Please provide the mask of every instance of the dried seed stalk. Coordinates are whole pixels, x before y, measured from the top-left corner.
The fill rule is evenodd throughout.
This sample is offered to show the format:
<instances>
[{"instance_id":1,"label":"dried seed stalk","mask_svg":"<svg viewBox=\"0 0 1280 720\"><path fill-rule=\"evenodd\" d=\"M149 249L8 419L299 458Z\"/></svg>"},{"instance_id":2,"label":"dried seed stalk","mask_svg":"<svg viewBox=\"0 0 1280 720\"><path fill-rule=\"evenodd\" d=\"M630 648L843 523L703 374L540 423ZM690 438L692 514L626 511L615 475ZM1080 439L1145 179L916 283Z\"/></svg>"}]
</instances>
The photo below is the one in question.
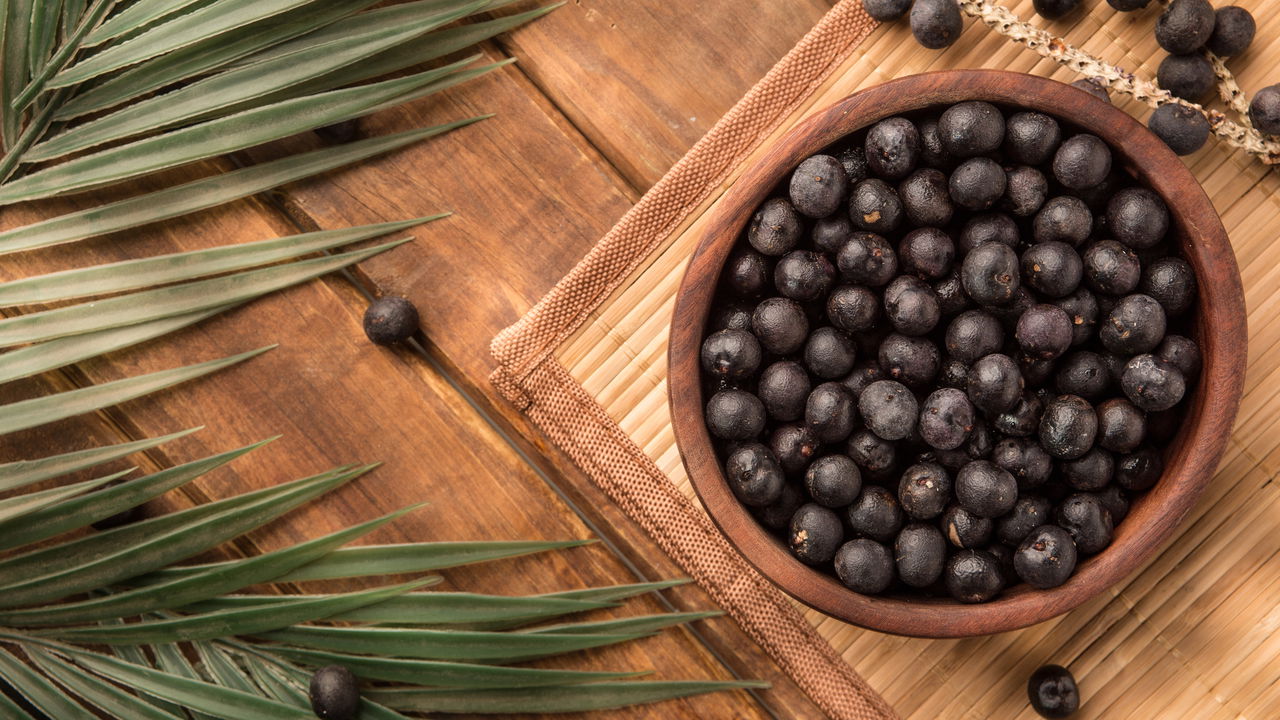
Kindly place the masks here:
<instances>
[{"instance_id":1,"label":"dried seed stalk","mask_svg":"<svg viewBox=\"0 0 1280 720\"><path fill-rule=\"evenodd\" d=\"M1063 39L1021 20L1005 6L985 0L960 0L959 4L963 13L980 21L998 33L1065 67L1104 83L1109 89L1128 95L1152 107L1174 103L1194 109L1206 117L1213 133L1229 145L1244 150L1268 165L1280 164L1280 141L1263 135L1253 128L1247 118L1248 99L1221 58L1208 54L1219 81L1219 90L1228 106L1243 117L1243 123L1232 121L1222 112L1177 98L1153 83L1070 45Z\"/></svg>"}]
</instances>

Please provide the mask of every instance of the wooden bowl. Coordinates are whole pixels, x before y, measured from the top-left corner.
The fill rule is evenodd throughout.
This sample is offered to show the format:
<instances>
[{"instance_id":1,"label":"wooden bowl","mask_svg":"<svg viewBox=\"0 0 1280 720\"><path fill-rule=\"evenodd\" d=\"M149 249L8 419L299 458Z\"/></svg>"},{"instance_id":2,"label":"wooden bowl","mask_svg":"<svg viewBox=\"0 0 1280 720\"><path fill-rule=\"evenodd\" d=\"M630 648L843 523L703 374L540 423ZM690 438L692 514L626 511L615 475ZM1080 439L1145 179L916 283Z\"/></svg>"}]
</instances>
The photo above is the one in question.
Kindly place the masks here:
<instances>
[{"instance_id":1,"label":"wooden bowl","mask_svg":"<svg viewBox=\"0 0 1280 720\"><path fill-rule=\"evenodd\" d=\"M857 93L816 114L785 135L738 180L711 212L707 229L690 262L677 298L669 345L669 394L676 437L688 474L705 507L726 537L764 576L801 602L850 623L889 633L927 637L977 636L1020 628L1052 618L1082 604L1128 576L1168 540L1212 478L1223 453L1242 393L1247 337L1241 278L1226 233L1211 203L1183 162L1134 118L1069 85L1036 76L999 71L957 70L904 77ZM1163 197L1171 211L1171 229L1198 277L1199 293L1192 331L1204 355L1204 368L1179 434L1166 453L1165 472L1156 486L1137 499L1106 550L1082 562L1066 585L1041 592L1022 583L986 604L968 605L945 599L919 599L862 595L845 588L836 578L798 562L780 541L768 533L734 496L723 475L703 420L704 399L698 355L722 266L756 208L803 159L884 118L967 100L984 100L1007 107L1041 110L1107 140L1118 164Z\"/></svg>"}]
</instances>

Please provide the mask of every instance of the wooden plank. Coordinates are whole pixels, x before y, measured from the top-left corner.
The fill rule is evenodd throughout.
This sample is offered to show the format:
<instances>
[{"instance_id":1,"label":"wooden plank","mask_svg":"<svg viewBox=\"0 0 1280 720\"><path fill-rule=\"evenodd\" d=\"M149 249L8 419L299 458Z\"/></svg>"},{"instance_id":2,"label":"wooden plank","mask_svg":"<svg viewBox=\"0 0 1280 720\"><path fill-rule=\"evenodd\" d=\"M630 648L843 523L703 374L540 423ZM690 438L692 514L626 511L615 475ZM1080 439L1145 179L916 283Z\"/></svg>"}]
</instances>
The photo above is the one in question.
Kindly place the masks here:
<instances>
[{"instance_id":1,"label":"wooden plank","mask_svg":"<svg viewBox=\"0 0 1280 720\"><path fill-rule=\"evenodd\" d=\"M265 550L335 530L409 504L430 500L434 504L369 538L368 542L452 539L586 538L592 534L441 375L410 353L378 349L364 340L359 323L364 301L345 280L329 279L279 294L160 342L83 364L86 378L99 382L210 358L277 341L282 347L254 362L184 388L126 404L121 411L136 432L153 435L204 423L208 429L170 445L170 456L186 460L285 432L285 437L229 468L190 486L201 496L218 498L307 475L344 462L383 460L387 464L375 473L253 535L254 543ZM280 222L256 202L246 201L181 222L63 248L16 256L0 270L6 278L65 267L271 236L281 232ZM559 553L488 564L446 573L446 587L482 592L525 593L634 581L634 576L602 545ZM675 631L639 643L564 658L565 667L652 669L661 677L728 677L726 672L689 632ZM672 703L671 711L690 716L760 717L762 712L750 696L739 691ZM5 219L10 225L33 220L35 212L81 203L79 199L10 209ZM662 611L653 597L631 603L623 614ZM643 708L609 716L642 718L651 711ZM368 579L350 584L367 587L378 580Z\"/></svg>"},{"instance_id":2,"label":"wooden plank","mask_svg":"<svg viewBox=\"0 0 1280 720\"><path fill-rule=\"evenodd\" d=\"M301 227L331 228L450 210L456 215L423 229L415 242L361 264L359 274L377 293L408 296L418 307L433 357L502 427L584 513L649 577L682 572L641 529L618 509L522 416L496 395L486 380L493 365L487 347L492 336L518 318L576 263L633 202L626 185L517 71L508 68L432 98L378 114L364 123L364 133L379 135L495 110L497 118L316 181L295 184L282 194L283 205ZM801 690L732 621L709 623L703 634L738 674L773 682L767 701L786 717L808 717L818 712ZM284 147L292 151L322 146L318 137L301 136L247 154L257 162L276 156ZM673 593L680 608L705 607L708 600L700 590L686 589Z\"/></svg>"},{"instance_id":3,"label":"wooden plank","mask_svg":"<svg viewBox=\"0 0 1280 720\"><path fill-rule=\"evenodd\" d=\"M618 0L574 0L541 20L498 39L502 46L519 59L519 67L637 189L648 189L830 9L833 0L789 0L785 2L747 2L743 0L705 0L695 3Z\"/></svg>"}]
</instances>

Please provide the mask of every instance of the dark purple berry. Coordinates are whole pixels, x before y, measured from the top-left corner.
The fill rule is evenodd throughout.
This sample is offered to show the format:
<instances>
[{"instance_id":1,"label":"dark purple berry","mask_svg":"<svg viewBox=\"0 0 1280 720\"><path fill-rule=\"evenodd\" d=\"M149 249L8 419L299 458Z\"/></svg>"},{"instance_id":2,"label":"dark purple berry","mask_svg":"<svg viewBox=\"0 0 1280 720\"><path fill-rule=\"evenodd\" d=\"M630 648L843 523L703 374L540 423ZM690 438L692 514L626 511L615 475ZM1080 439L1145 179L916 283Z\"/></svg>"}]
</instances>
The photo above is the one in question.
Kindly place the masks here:
<instances>
[{"instance_id":1,"label":"dark purple berry","mask_svg":"<svg viewBox=\"0 0 1280 720\"><path fill-rule=\"evenodd\" d=\"M788 537L789 546L793 554L804 563L811 565L821 565L831 562L843 540L843 529L840 519L834 511L813 503L808 503L800 507L791 519Z\"/></svg>"},{"instance_id":2,"label":"dark purple berry","mask_svg":"<svg viewBox=\"0 0 1280 720\"><path fill-rule=\"evenodd\" d=\"M1079 694L1075 680L1069 671L1059 665L1047 665L1036 670L1029 679L1027 690L1029 699L1034 710L1043 717L1053 720L1069 717L1079 708ZM1147 0L1107 0L1114 5L1118 2L1126 2L1132 5L1135 1L1143 3L1132 9L1145 6Z\"/></svg>"},{"instance_id":3,"label":"dark purple berry","mask_svg":"<svg viewBox=\"0 0 1280 720\"><path fill-rule=\"evenodd\" d=\"M861 594L877 594L887 589L894 580L894 560L889 550L884 544L863 538L859 538L845 543L837 552L834 558L834 568L838 578L850 589Z\"/></svg>"},{"instance_id":4,"label":"dark purple berry","mask_svg":"<svg viewBox=\"0 0 1280 720\"><path fill-rule=\"evenodd\" d=\"M1179 104L1170 103L1162 105L1155 110L1148 120L1148 128L1167 145L1176 155L1189 155L1199 150L1207 142L1211 129L1208 121L1202 113L1192 108Z\"/></svg>"},{"instance_id":5,"label":"dark purple berry","mask_svg":"<svg viewBox=\"0 0 1280 720\"><path fill-rule=\"evenodd\" d=\"M830 215L836 211L848 193L849 180L840 161L831 155L813 155L802 162L791 175L789 193L793 207L801 214L813 218L821 218Z\"/></svg>"},{"instance_id":6,"label":"dark purple berry","mask_svg":"<svg viewBox=\"0 0 1280 720\"><path fill-rule=\"evenodd\" d=\"M1216 9L1214 28L1206 44L1209 51L1223 58L1242 55L1250 46L1256 33L1256 22L1252 14L1244 8L1236 6L1229 6Z\"/></svg>"},{"instance_id":7,"label":"dark purple berry","mask_svg":"<svg viewBox=\"0 0 1280 720\"><path fill-rule=\"evenodd\" d=\"M767 256L781 256L791 251L799 241L802 230L799 216L789 202L782 198L771 198L765 202L752 218L747 233L748 241L753 248Z\"/></svg>"},{"instance_id":8,"label":"dark purple berry","mask_svg":"<svg viewBox=\"0 0 1280 720\"><path fill-rule=\"evenodd\" d=\"M1039 435L1042 446L1054 457L1061 460L1071 460L1081 457L1093 446L1097 430L1097 417L1093 408L1085 399L1072 395L1061 395L1048 402L1041 420Z\"/></svg>"},{"instance_id":9,"label":"dark purple berry","mask_svg":"<svg viewBox=\"0 0 1280 720\"><path fill-rule=\"evenodd\" d=\"M312 710L317 717L329 720L354 720L359 714L361 702L358 681L350 669L340 665L329 665L320 668L312 675L309 688L309 697Z\"/></svg>"},{"instance_id":10,"label":"dark purple berry","mask_svg":"<svg viewBox=\"0 0 1280 720\"><path fill-rule=\"evenodd\" d=\"M755 374L761 361L761 349L758 341L752 333L742 330L725 329L711 334L703 343L701 353L701 364L704 371L712 376L725 381L735 382L744 381Z\"/></svg>"},{"instance_id":11,"label":"dark purple berry","mask_svg":"<svg viewBox=\"0 0 1280 720\"><path fill-rule=\"evenodd\" d=\"M1004 586L1004 579L996 558L988 552L977 550L964 550L952 556L948 562L944 571L945 583L949 594L955 599L964 603L979 603L988 601L1000 592Z\"/></svg>"},{"instance_id":12,"label":"dark purple berry","mask_svg":"<svg viewBox=\"0 0 1280 720\"><path fill-rule=\"evenodd\" d=\"M898 191L908 222L914 226L943 227L951 221L954 210L948 191L947 177L939 170L932 168L922 168L914 171L899 184Z\"/></svg>"},{"instance_id":13,"label":"dark purple berry","mask_svg":"<svg viewBox=\"0 0 1280 720\"><path fill-rule=\"evenodd\" d=\"M1149 412L1168 410L1177 404L1185 394L1186 382L1181 372L1172 364L1150 354L1133 357L1126 365L1121 380L1121 386L1126 396L1138 407Z\"/></svg>"},{"instance_id":14,"label":"dark purple berry","mask_svg":"<svg viewBox=\"0 0 1280 720\"><path fill-rule=\"evenodd\" d=\"M860 472L855 462L846 455L828 455L815 460L808 468L805 475L805 484L810 496L818 504L832 508L842 508L849 505L859 496L862 486Z\"/></svg>"},{"instance_id":15,"label":"dark purple berry","mask_svg":"<svg viewBox=\"0 0 1280 720\"><path fill-rule=\"evenodd\" d=\"M898 262L896 252L883 237L870 232L855 232L849 240L838 252L836 262L840 272L847 280L855 284L872 287L880 287L890 282L898 274Z\"/></svg>"},{"instance_id":16,"label":"dark purple berry","mask_svg":"<svg viewBox=\"0 0 1280 720\"><path fill-rule=\"evenodd\" d=\"M1047 200L1033 220L1033 236L1036 242L1058 241L1077 247L1088 238L1093 228L1093 216L1087 204L1078 198L1070 196L1060 196Z\"/></svg>"},{"instance_id":17,"label":"dark purple berry","mask_svg":"<svg viewBox=\"0 0 1280 720\"><path fill-rule=\"evenodd\" d=\"M787 422L798 420L803 416L805 405L811 389L811 382L808 374L800 364L792 361L779 361L769 366L761 373L757 388L757 394L764 406L767 414L772 419Z\"/></svg>"},{"instance_id":18,"label":"dark purple berry","mask_svg":"<svg viewBox=\"0 0 1280 720\"><path fill-rule=\"evenodd\" d=\"M1206 0L1173 0L1157 20L1155 31L1156 40L1161 47L1172 54L1187 54L1198 51L1207 43L1212 34L1215 23L1215 15L1212 5Z\"/></svg>"},{"instance_id":19,"label":"dark purple berry","mask_svg":"<svg viewBox=\"0 0 1280 720\"><path fill-rule=\"evenodd\" d=\"M709 400L706 409L706 419L709 430L714 437L727 440L749 440L758 436L764 428L765 420L764 406L757 397L744 391L731 389L718 392Z\"/></svg>"},{"instance_id":20,"label":"dark purple berry","mask_svg":"<svg viewBox=\"0 0 1280 720\"><path fill-rule=\"evenodd\" d=\"M970 158L994 152L1003 143L1005 132L1005 120L1000 110L990 103L979 101L968 101L956 104L944 111L939 119L939 133L943 146L949 154L957 158Z\"/></svg>"},{"instance_id":21,"label":"dark purple berry","mask_svg":"<svg viewBox=\"0 0 1280 720\"><path fill-rule=\"evenodd\" d=\"M735 495L743 504L753 507L764 507L776 502L781 495L785 481L784 474L773 453L763 445L756 443L747 443L739 446L730 452L725 467L725 474L731 488Z\"/></svg>"},{"instance_id":22,"label":"dark purple berry","mask_svg":"<svg viewBox=\"0 0 1280 720\"><path fill-rule=\"evenodd\" d=\"M368 308L363 317L363 329L369 340L378 345L391 345L408 339L418 330L419 315L414 305L407 298L387 296L375 300Z\"/></svg>"},{"instance_id":23,"label":"dark purple berry","mask_svg":"<svg viewBox=\"0 0 1280 720\"><path fill-rule=\"evenodd\" d=\"M1021 542L1014 556L1014 568L1019 578L1038 589L1048 589L1062 585L1073 574L1077 560L1077 549L1071 536L1066 530L1055 525L1044 524L1031 530Z\"/></svg>"},{"instance_id":24,"label":"dark purple berry","mask_svg":"<svg viewBox=\"0 0 1280 720\"><path fill-rule=\"evenodd\" d=\"M806 250L796 250L789 253L779 260L774 271L774 279L777 290L781 295L803 302L810 302L825 296L835 280L835 268L823 253Z\"/></svg>"}]
</instances>

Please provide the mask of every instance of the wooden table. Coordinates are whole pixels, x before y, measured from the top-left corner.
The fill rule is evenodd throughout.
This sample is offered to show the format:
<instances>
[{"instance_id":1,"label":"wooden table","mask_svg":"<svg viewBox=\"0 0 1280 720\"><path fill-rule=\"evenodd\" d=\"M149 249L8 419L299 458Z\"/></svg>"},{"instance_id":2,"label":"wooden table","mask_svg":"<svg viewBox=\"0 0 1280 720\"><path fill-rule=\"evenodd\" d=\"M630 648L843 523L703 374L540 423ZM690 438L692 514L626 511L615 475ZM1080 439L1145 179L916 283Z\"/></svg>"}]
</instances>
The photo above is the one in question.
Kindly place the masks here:
<instances>
[{"instance_id":1,"label":"wooden table","mask_svg":"<svg viewBox=\"0 0 1280 720\"><path fill-rule=\"evenodd\" d=\"M279 343L278 349L245 365L178 390L1 441L0 461L169 432L202 424L205 430L150 454L149 462L161 467L282 433L285 437L236 464L154 504L156 511L274 484L351 461L383 461L376 473L236 544L233 553L269 549L426 500L432 505L369 538L367 542L449 539L600 538L599 544L558 554L494 563L447 573L444 588L516 594L680 576L679 568L490 388L488 342L524 312L831 6L831 0L705 0L696 4L658 0L572 0L551 15L482 48L493 60L516 55L520 62L455 90L375 115L363 124L368 135L379 135L488 112L499 113L491 120L351 169L184 219L65 247L7 258L0 270L3 279L87 264L453 210L454 216L415 231L416 241L362 264L357 271L280 293L164 341L122 352L4 390L3 403L54 389L94 383ZM562 658L558 664L585 669L652 669L662 679L750 677L770 680L775 688L758 694L726 693L614 714L608 717L797 718L821 714L733 622L720 619L629 645ZM363 338L359 321L370 294L405 294L420 308L425 342L422 348L377 349ZM310 135L139 182L132 192L322 143ZM101 192L6 210L0 223L5 228L112 198ZM712 608L702 591L688 586L665 595L676 609ZM625 613L662 611L662 600L651 597L631 603Z\"/></svg>"}]
</instances>

